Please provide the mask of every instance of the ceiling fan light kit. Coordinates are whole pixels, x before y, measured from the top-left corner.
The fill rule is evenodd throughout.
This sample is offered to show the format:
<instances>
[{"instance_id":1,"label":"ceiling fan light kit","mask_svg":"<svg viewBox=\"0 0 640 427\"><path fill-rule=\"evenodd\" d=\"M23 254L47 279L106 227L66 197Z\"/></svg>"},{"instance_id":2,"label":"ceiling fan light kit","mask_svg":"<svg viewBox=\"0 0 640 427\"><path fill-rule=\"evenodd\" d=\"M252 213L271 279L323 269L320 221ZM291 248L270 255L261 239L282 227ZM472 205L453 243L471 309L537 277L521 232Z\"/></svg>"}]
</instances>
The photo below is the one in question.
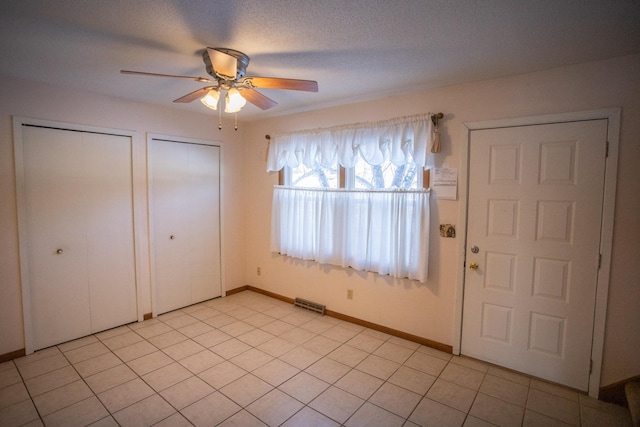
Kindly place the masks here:
<instances>
[{"instance_id":1,"label":"ceiling fan light kit","mask_svg":"<svg viewBox=\"0 0 640 427\"><path fill-rule=\"evenodd\" d=\"M203 104L207 107L213 110L217 110L217 107L220 95L219 91L216 89L211 89L204 97L200 99Z\"/></svg>"},{"instance_id":2,"label":"ceiling fan light kit","mask_svg":"<svg viewBox=\"0 0 640 427\"><path fill-rule=\"evenodd\" d=\"M246 105L246 101L239 92L237 88L230 88L227 93L225 100L225 113L235 113L239 112L244 105Z\"/></svg>"},{"instance_id":3,"label":"ceiling fan light kit","mask_svg":"<svg viewBox=\"0 0 640 427\"><path fill-rule=\"evenodd\" d=\"M207 47L202 54L207 73L213 78L183 76L124 70L120 72L126 74L187 79L202 83L213 83L213 86L203 87L173 101L177 103L188 103L198 99L208 108L217 110L221 91L226 91L225 102L225 113L238 113L247 101L263 110L276 106L277 102L269 98L256 90L257 88L294 90L312 92L318 92L318 86L317 81L267 77L258 77L246 76L246 71L250 58L245 54L236 50L225 48L215 48ZM237 115L235 129L237 130ZM220 121L218 128L222 128Z\"/></svg>"}]
</instances>

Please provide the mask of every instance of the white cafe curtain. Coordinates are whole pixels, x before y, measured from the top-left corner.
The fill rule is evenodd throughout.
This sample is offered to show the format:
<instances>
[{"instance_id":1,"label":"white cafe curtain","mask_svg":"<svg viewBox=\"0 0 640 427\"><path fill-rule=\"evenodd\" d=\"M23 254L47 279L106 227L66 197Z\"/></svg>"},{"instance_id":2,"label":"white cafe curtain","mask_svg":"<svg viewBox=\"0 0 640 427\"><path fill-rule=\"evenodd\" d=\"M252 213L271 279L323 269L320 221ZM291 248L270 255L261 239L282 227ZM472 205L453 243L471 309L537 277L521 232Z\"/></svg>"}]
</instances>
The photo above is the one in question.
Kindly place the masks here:
<instances>
[{"instance_id":1,"label":"white cafe curtain","mask_svg":"<svg viewBox=\"0 0 640 427\"><path fill-rule=\"evenodd\" d=\"M429 245L429 191L363 191L310 189L276 186L273 193L271 240L271 251L289 256L338 266L370 271L399 278L406 278L427 282Z\"/></svg>"}]
</instances>

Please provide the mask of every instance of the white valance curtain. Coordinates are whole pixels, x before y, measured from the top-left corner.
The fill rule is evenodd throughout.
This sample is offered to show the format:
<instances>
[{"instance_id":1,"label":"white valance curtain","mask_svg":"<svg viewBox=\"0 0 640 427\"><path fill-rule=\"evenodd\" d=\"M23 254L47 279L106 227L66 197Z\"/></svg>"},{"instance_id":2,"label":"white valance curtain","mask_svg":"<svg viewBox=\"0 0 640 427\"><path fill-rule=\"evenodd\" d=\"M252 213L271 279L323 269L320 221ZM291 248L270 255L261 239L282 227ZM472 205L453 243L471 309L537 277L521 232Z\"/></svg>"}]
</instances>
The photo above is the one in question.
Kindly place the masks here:
<instances>
[{"instance_id":1,"label":"white valance curtain","mask_svg":"<svg viewBox=\"0 0 640 427\"><path fill-rule=\"evenodd\" d=\"M336 165L336 161L346 168L353 168L359 156L371 165L379 165L389 158L395 166L400 166L410 161L420 167L427 168L432 167L430 154L433 143L433 124L429 113L375 122L359 123L329 128L302 131L288 134L277 134L272 137L269 145L267 171L277 171L286 166L294 168L302 164L310 168L316 166L331 167Z\"/></svg>"},{"instance_id":2,"label":"white valance curtain","mask_svg":"<svg viewBox=\"0 0 640 427\"><path fill-rule=\"evenodd\" d=\"M271 248L272 252L318 262L374 272L399 278L406 278L427 282L429 243L429 191L362 191L310 189L275 186L273 194Z\"/></svg>"}]
</instances>

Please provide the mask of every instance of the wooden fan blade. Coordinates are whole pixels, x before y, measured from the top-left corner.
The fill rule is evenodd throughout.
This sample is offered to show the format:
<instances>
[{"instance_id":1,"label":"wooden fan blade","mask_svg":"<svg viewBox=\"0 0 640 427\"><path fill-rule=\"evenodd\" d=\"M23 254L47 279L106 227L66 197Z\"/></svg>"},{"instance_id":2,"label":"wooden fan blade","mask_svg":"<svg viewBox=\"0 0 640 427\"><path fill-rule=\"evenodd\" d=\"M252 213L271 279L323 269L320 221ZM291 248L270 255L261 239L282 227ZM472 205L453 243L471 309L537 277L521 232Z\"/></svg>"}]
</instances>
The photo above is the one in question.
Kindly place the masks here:
<instances>
[{"instance_id":1,"label":"wooden fan blade","mask_svg":"<svg viewBox=\"0 0 640 427\"><path fill-rule=\"evenodd\" d=\"M173 102L180 103L188 103L200 98L206 95L210 90L216 88L213 86L207 86L209 87L204 87L188 94L173 101Z\"/></svg>"},{"instance_id":2,"label":"wooden fan blade","mask_svg":"<svg viewBox=\"0 0 640 427\"><path fill-rule=\"evenodd\" d=\"M178 78L191 80L199 82L210 82L213 81L207 78L176 75L172 75L155 73L144 72L136 71L124 70L119 71L123 74L129 74L147 76L161 77Z\"/></svg>"},{"instance_id":3,"label":"wooden fan blade","mask_svg":"<svg viewBox=\"0 0 640 427\"><path fill-rule=\"evenodd\" d=\"M240 95L249 102L255 105L264 110L271 108L277 105L277 102L271 99L257 91L253 89L244 89L239 91Z\"/></svg>"},{"instance_id":4,"label":"wooden fan blade","mask_svg":"<svg viewBox=\"0 0 640 427\"><path fill-rule=\"evenodd\" d=\"M214 71L217 74L230 79L235 79L237 71L237 59L234 57L225 53L211 48L206 48Z\"/></svg>"},{"instance_id":5,"label":"wooden fan blade","mask_svg":"<svg viewBox=\"0 0 640 427\"><path fill-rule=\"evenodd\" d=\"M250 81L252 86L258 88L281 89L314 92L318 92L318 86L317 81L280 78L262 77L247 77L242 81Z\"/></svg>"}]
</instances>

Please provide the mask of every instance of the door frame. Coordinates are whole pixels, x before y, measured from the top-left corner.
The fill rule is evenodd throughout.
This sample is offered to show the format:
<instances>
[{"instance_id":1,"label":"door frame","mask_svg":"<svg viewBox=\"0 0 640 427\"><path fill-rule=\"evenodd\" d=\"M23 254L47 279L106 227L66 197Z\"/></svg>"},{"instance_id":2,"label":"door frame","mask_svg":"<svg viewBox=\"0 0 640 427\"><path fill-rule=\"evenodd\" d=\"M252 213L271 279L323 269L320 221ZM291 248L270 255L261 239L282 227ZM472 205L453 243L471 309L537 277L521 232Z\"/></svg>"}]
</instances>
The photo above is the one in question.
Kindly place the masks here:
<instances>
[{"instance_id":1,"label":"door frame","mask_svg":"<svg viewBox=\"0 0 640 427\"><path fill-rule=\"evenodd\" d=\"M147 199L146 203L148 208L147 217L148 228L147 233L149 237L149 267L151 294L151 303L152 317L158 317L157 296L157 288L155 278L155 257L153 248L155 244L153 217L153 205L151 199L153 193L151 153L151 144L154 139L180 143L214 146L219 148L220 157L219 172L219 219L220 241L220 271L221 293L222 298L226 296L226 283L225 278L224 255L225 228L224 225L224 188L223 178L224 176L223 145L220 141L191 138L152 133L147 133L145 142L146 154L147 174L145 179L148 184Z\"/></svg>"},{"instance_id":2,"label":"door frame","mask_svg":"<svg viewBox=\"0 0 640 427\"><path fill-rule=\"evenodd\" d=\"M592 367L589 379L589 396L597 398L599 392L604 344L608 294L609 288L614 221L615 199L616 191L621 109L614 108L586 111L483 121L464 123L460 170L459 190L460 198L457 230L462 238L458 240L457 255L458 262L456 280L454 323L453 354L460 355L462 340L463 307L467 237L468 201L468 186L470 158L471 131L478 130L583 121L604 119L608 121L607 129L608 155L605 161L605 168L602 223L600 239L601 264L598 270L591 355Z\"/></svg>"},{"instance_id":3,"label":"door frame","mask_svg":"<svg viewBox=\"0 0 640 427\"><path fill-rule=\"evenodd\" d=\"M134 131L77 124L17 116L13 116L13 141L15 168L18 234L20 275L23 316L23 326L25 345L25 353L30 354L34 352L35 348L33 333L30 278L29 273L27 239L28 238L26 202L25 198L24 165L23 148L24 144L22 131L23 125L30 126L36 126L64 130L106 134L131 138L131 149L132 183L131 182L134 250L134 276L136 291L136 314L139 322L143 320L143 310L142 306L143 296L142 284L144 279L142 268L145 264L142 254L143 244L139 232L145 228L144 206L136 202L140 200L139 191L135 186L136 178L140 173L140 154L136 148L139 144L138 133Z\"/></svg>"}]
</instances>

